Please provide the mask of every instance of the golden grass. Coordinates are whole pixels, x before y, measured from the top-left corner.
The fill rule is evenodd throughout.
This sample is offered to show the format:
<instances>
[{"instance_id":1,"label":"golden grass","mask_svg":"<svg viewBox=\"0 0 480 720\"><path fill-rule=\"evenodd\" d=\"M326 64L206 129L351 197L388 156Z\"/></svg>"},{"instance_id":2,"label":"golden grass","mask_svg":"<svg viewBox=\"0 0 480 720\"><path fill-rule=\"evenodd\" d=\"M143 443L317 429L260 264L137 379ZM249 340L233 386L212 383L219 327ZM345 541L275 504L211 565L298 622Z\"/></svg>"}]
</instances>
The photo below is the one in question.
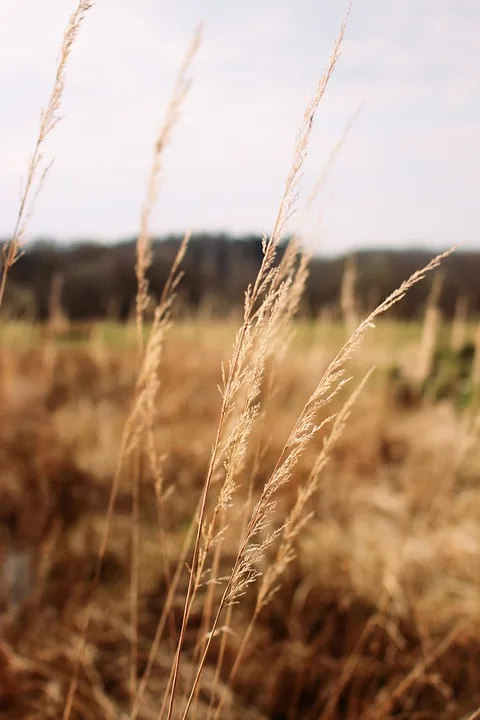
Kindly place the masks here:
<instances>
[{"instance_id":1,"label":"golden grass","mask_svg":"<svg viewBox=\"0 0 480 720\"><path fill-rule=\"evenodd\" d=\"M478 652L478 565L480 508L475 479L479 472L478 429L468 417L457 415L449 403L406 410L393 404L387 389L369 382L351 410L350 421L330 452L317 489L307 502L310 523L294 538L295 554L282 575L281 586L265 607L255 613L280 547L270 547L258 570L266 572L233 609L230 630L213 637L197 706L198 717L206 717L223 703L222 717L242 716L246 702L268 717L306 717L315 707L332 717L360 717L394 697L394 709L430 717L457 718L480 704L476 679ZM20 349L1 353L1 378L8 371L8 383L2 395L1 450L3 551L23 553L32 563L31 588L16 612L4 617L2 651L10 673L3 717L29 717L38 702L44 717L58 717L63 705L88 599L93 611L72 717L119 717L129 709L129 557L131 484L123 475L98 587L91 584L118 448L136 373L136 355L108 350L96 361L88 350L58 348L53 373L42 373L42 351ZM209 460L208 445L216 426L221 399L216 391L220 362L229 346L198 340L198 355L186 355L183 342L172 335L165 349L162 373L164 391L154 441L164 452L165 515L166 552L160 551L154 473L145 473L140 490L139 668L142 672L169 592L162 563L166 562L173 578L200 495ZM292 350L279 375L279 390L269 408L267 427L274 427L267 452L258 459L255 447L262 427L255 427L225 536L218 575L224 576L237 553L251 468L258 463L252 498L258 498L310 389L309 369L325 367L322 349ZM137 717L158 717L180 629L187 574L183 571L170 603L174 624L166 623ZM309 447L279 495L273 523L279 528L298 503L297 488L303 487L330 433L324 431ZM209 585L200 585L191 613L180 673L180 694L186 692L196 667L195 650ZM224 646L220 679L214 684L215 665L222 642ZM242 659L228 690L226 685L243 643ZM334 708L327 688L337 688ZM248 631L253 613L258 615L253 632ZM25 690L33 681L36 700ZM447 642L449 651L435 657ZM217 603L222 586L214 586Z\"/></svg>"},{"instance_id":2,"label":"golden grass","mask_svg":"<svg viewBox=\"0 0 480 720\"><path fill-rule=\"evenodd\" d=\"M168 333L188 235L184 238L160 300L150 299L147 275L150 262L150 216L156 200L164 152L185 99L190 65L200 42L199 28L187 52L155 148L137 244L136 344L116 353L96 331L82 348L58 346L50 330L44 342L32 349L9 346L0 355L2 477L0 483L4 606L0 652L0 717L118 718L302 718L453 717L479 705L475 673L465 671L465 662L478 669L479 502L474 482L479 470L478 425L474 412L457 414L452 404L399 407L388 383L368 383L372 371L348 394L349 375L371 359L356 360L373 325L452 251L445 252L416 272L360 322L354 322L353 278L347 274L343 305L351 335L328 356L313 338L307 346L292 344L297 313L307 278L309 255L294 237L278 265L275 257L298 201L300 179L318 109L339 58L349 14L349 8L329 63L305 111L271 235L264 238L261 268L245 294L244 312L232 348L221 331L212 342L203 325L197 327L194 347L187 335ZM90 2L81 1L67 28L51 99L42 120L14 235L6 248L0 288L0 305L9 268L18 258L29 207L43 181L41 147L56 123L69 53ZM432 332L425 328L424 343L431 355ZM462 339L467 328L462 311Z\"/></svg>"}]
</instances>

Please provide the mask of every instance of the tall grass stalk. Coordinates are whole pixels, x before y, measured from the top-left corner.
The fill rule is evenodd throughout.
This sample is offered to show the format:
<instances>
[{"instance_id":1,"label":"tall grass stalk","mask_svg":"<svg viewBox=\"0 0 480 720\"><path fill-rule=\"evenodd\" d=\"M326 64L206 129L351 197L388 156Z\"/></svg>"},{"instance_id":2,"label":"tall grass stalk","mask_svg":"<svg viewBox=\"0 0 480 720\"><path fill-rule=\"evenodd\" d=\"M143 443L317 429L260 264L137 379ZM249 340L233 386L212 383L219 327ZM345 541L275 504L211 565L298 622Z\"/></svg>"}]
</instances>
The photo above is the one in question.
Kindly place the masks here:
<instances>
[{"instance_id":1,"label":"tall grass stalk","mask_svg":"<svg viewBox=\"0 0 480 720\"><path fill-rule=\"evenodd\" d=\"M288 222L296 206L300 177L308 148L316 112L339 58L349 14L350 6L344 20L327 69L317 85L317 89L304 114L304 121L295 145L290 172L287 177L284 192L271 236L263 242L263 259L254 284L248 288L245 299L244 322L237 335L228 372L223 374L222 405L213 449L202 495L202 503L179 640L172 672L172 689L167 714L167 720L172 716L182 648L195 589L208 547L201 548L202 535L207 531L207 538L213 539L213 522L206 519L207 501L214 471L222 455L226 457L227 471L217 507L228 506L235 488L236 464L242 460L253 424L259 409L255 404L264 370L269 337L273 336L275 327L288 296L288 282L276 283L278 272L274 266L276 252ZM248 388L244 409L224 447L222 448L225 426L235 407L235 400L239 393ZM183 716L187 716L212 638L223 606L215 617L212 630L199 663L197 674ZM253 367L250 362L254 349L257 354Z\"/></svg>"},{"instance_id":2,"label":"tall grass stalk","mask_svg":"<svg viewBox=\"0 0 480 720\"><path fill-rule=\"evenodd\" d=\"M312 100L307 107L302 127L295 146L291 169L286 182L285 189L271 236L263 242L263 258L256 280L246 293L243 324L237 335L229 368L223 379L222 404L216 437L202 495L202 501L184 610L181 630L172 672L172 688L167 714L167 720L172 716L182 648L192 603L194 587L198 584L202 534L206 531L206 517L207 501L214 471L222 454L222 441L227 420L234 410L235 399L241 390L249 384L248 400L240 419L226 444L225 455L229 468L220 496L220 505L227 506L235 487L235 465L243 456L248 438L258 409L254 404L260 388L269 336L273 334L274 323L279 314L279 307L286 296L287 288L283 283L277 291L273 285L276 274L274 263L277 249L295 206L302 169L308 147L315 115L339 57L348 17L347 12L326 73L322 77ZM183 716L187 716L208 648L208 642L199 664L197 676ZM257 360L252 371L248 361L257 342ZM212 521L207 530L212 538ZM258 300L263 297L263 301L257 310ZM218 623L218 612L214 624Z\"/></svg>"},{"instance_id":3,"label":"tall grass stalk","mask_svg":"<svg viewBox=\"0 0 480 720\"><path fill-rule=\"evenodd\" d=\"M346 425L354 404L372 372L369 371L357 388L348 398L342 409L336 416L330 432L325 439L307 480L305 484L299 488L296 500L282 528L277 550L273 560L262 577L256 599L255 608L244 635L234 663L228 678L228 686L232 686L242 662L244 654L261 611L268 605L278 590L281 576L295 557L294 543L300 532L310 518L310 514L305 514L307 503L317 490L320 476L330 458L332 450L342 433ZM219 719L226 700L226 688L214 715L214 720Z\"/></svg>"},{"instance_id":4,"label":"tall grass stalk","mask_svg":"<svg viewBox=\"0 0 480 720\"><path fill-rule=\"evenodd\" d=\"M93 582L94 589L98 584L113 517L114 507L122 475L128 466L132 472L132 537L130 607L132 625L131 634L130 687L132 711L136 704L137 690L136 672L138 647L137 630L139 527L139 486L143 453L147 454L157 485L157 497L161 497L161 479L160 464L153 438L156 401L159 388L159 371L166 334L170 326L170 313L182 275L179 267L185 255L191 232L186 233L179 247L158 303L155 308L150 332L145 345L143 339L143 317L149 303L148 285L145 274L150 262L149 220L153 207L161 163L161 153L171 134L180 106L176 99L185 95L187 85L185 74L200 42L200 28L197 28L179 74L182 79L177 82L174 98L170 104L167 115L170 119L164 124L155 148L153 166L148 187L148 198L142 211L141 247L137 249L136 272L140 290L137 296L137 336L139 351L139 365L137 381L132 405L124 426L101 539ZM86 613L81 642L76 658L63 716L63 720L68 720L76 690L78 670L85 650L90 620L90 608Z\"/></svg>"},{"instance_id":5,"label":"tall grass stalk","mask_svg":"<svg viewBox=\"0 0 480 720\"><path fill-rule=\"evenodd\" d=\"M172 96L169 102L164 120L155 142L152 165L148 179L146 195L140 218L140 229L136 247L136 264L135 268L137 281L136 312L136 321L138 356L141 364L144 347L144 315L150 303L147 271L151 264L152 256L150 220L157 200L160 177L165 151L170 141L190 86L189 74L191 65L201 43L202 26L200 24L195 31L178 73ZM140 442L132 461L132 505L131 550L130 614L131 624L130 690L133 709L137 692L138 639L138 583L140 543L139 532L140 525L139 508L140 484L143 473L143 448ZM145 416L148 454L157 480L157 495L161 506L162 502L158 486L161 481L153 436L155 409L159 383L156 370L149 375L149 389L145 396ZM159 306L166 308L179 280L178 267L183 259L190 234L188 233L181 244L163 291Z\"/></svg>"},{"instance_id":6,"label":"tall grass stalk","mask_svg":"<svg viewBox=\"0 0 480 720\"><path fill-rule=\"evenodd\" d=\"M250 514L254 486L263 460L270 445L273 433L268 425L268 410L279 390L278 376L290 346L293 335L292 324L302 298L308 276L308 268L310 256L301 245L295 234L290 240L279 266L277 281L288 281L290 285L287 295L287 300L268 349L268 372L262 390L262 402L257 421L257 437L252 468L249 475L247 498L242 508L242 526L240 539L245 531ZM227 641L227 631L221 632L220 648L215 670L214 686L217 686L220 678ZM233 612L233 604L227 608L224 627L226 631L231 628ZM219 565L219 556L222 546L220 542L216 547L212 569ZM207 634L203 627L208 627L208 616L202 624L203 641L206 642ZM213 710L213 697L212 695L209 710L209 717ZM217 576L213 574L214 582Z\"/></svg>"},{"instance_id":7,"label":"tall grass stalk","mask_svg":"<svg viewBox=\"0 0 480 720\"><path fill-rule=\"evenodd\" d=\"M275 497L278 492L289 480L300 458L311 440L325 424L334 418L328 418L318 425L316 419L320 410L331 402L347 381L345 377L345 365L357 349L368 330L374 326L374 320L403 298L410 288L424 278L426 273L438 267L442 260L452 252L453 248L433 258L423 269L417 271L389 296L364 320L360 324L330 364L306 404L287 440L274 469L263 489L259 499L255 505L242 540L240 550L236 558L219 604L197 672L193 687L181 720L186 718L202 671L211 641L217 629L222 612L230 604L235 603L251 584L255 582L261 573L257 568L267 550L281 536L281 529L266 534L265 539L260 542L254 542L260 533L267 531L276 504Z\"/></svg>"},{"instance_id":8,"label":"tall grass stalk","mask_svg":"<svg viewBox=\"0 0 480 720\"><path fill-rule=\"evenodd\" d=\"M8 272L21 256L23 243L26 232L27 225L33 214L35 202L42 188L52 163L45 164L43 150L45 142L60 120L59 112L64 91L66 69L72 48L77 38L82 23L87 13L93 6L93 0L79 0L76 8L70 17L62 42L53 86L46 109L41 112L39 128L37 137L33 152L28 163L26 177L20 199L20 204L12 236L3 246L3 258L0 282L0 308L3 302Z\"/></svg>"},{"instance_id":9,"label":"tall grass stalk","mask_svg":"<svg viewBox=\"0 0 480 720\"><path fill-rule=\"evenodd\" d=\"M361 107L360 105L347 122L340 136L332 149L328 158L310 192L305 203L300 225L301 229L301 235L306 230L307 242L304 243L308 249L310 241L314 241L318 248L318 238L324 217L325 209L325 201L320 203L315 215L307 223L308 215L311 214L327 184L334 167L346 143L353 126L361 112Z\"/></svg>"},{"instance_id":10,"label":"tall grass stalk","mask_svg":"<svg viewBox=\"0 0 480 720\"><path fill-rule=\"evenodd\" d=\"M195 30L179 70L172 95L169 102L163 123L156 138L153 155L153 159L148 178L145 200L142 209L140 219L140 229L136 247L136 262L135 269L137 281L136 314L137 341L140 353L143 349L144 342L143 329L144 315L150 303L148 281L146 275L152 259L152 255L150 221L158 196L160 178L163 165L165 151L170 141L191 85L189 74L192 63L201 43L203 26L199 24Z\"/></svg>"}]
</instances>

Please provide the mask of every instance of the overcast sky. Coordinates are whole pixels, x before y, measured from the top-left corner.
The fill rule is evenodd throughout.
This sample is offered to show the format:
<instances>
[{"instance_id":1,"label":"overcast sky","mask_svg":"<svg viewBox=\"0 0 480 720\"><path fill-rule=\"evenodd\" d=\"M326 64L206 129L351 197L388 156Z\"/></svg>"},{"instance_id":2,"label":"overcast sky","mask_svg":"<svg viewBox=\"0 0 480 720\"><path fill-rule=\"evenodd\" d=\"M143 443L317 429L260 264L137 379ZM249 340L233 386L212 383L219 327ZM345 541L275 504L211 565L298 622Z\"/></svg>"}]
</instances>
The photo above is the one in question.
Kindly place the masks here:
<instances>
[{"instance_id":1,"label":"overcast sky","mask_svg":"<svg viewBox=\"0 0 480 720\"><path fill-rule=\"evenodd\" d=\"M86 19L68 68L61 122L48 144L48 156L56 159L30 226L30 236L52 235L62 240L89 236L108 240L136 233L155 133L161 122L176 73L197 21L205 20L204 42L193 67L194 84L166 157L161 193L152 228L156 234L190 228L236 232L268 231L274 221L302 112L330 55L346 4L336 0L99 0ZM475 246L480 237L480 4L474 0L355 0L340 62L319 112L303 181L305 194L318 176L352 115L362 106L320 198L324 216L317 248L334 252L366 245L427 245L441 247L460 240ZM0 18L0 235L12 231L17 208L20 183L35 138L40 108L47 101L62 33L75 0L17 0L1 4Z\"/></svg>"}]
</instances>

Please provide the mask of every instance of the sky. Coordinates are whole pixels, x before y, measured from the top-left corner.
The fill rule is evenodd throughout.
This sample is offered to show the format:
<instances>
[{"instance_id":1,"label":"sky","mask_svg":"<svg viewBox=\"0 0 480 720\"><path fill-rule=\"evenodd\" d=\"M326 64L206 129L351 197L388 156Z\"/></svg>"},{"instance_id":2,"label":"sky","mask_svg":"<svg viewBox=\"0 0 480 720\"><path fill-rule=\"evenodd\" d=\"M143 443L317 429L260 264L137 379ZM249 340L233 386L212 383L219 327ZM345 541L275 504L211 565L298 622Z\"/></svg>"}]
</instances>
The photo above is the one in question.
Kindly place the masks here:
<instances>
[{"instance_id":1,"label":"sky","mask_svg":"<svg viewBox=\"0 0 480 720\"><path fill-rule=\"evenodd\" d=\"M28 237L48 236L65 241L88 238L106 241L136 235L155 140L182 60L197 22L204 21L203 42L192 69L193 85L165 156L159 197L150 228L155 235L192 229L242 233L270 231L275 220L303 112L329 59L347 3L339 0L98 0L86 19L69 61L60 121L46 148L46 160L55 159L29 226ZM354 0L341 58L318 112L291 230L303 230L302 203L330 160L331 154L354 115L353 123L331 169L316 204L313 243L316 250L335 253L358 247L444 247L460 242L476 248L480 238L480 81L480 3L467 0ZM49 96L64 28L76 0L19 0L1 5L0 32L0 237L12 232L19 203L20 186L36 136L40 110Z\"/></svg>"}]
</instances>

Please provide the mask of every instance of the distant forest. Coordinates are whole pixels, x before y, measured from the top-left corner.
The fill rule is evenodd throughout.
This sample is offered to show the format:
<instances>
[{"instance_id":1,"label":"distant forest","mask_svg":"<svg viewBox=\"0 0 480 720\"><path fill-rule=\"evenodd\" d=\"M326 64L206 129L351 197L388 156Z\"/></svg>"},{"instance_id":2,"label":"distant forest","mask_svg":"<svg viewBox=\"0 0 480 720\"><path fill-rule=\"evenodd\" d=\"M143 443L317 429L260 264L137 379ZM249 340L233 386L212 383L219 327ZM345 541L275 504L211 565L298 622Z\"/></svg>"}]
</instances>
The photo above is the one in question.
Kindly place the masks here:
<instances>
[{"instance_id":1,"label":"distant forest","mask_svg":"<svg viewBox=\"0 0 480 720\"><path fill-rule=\"evenodd\" d=\"M43 240L29 243L24 254L10 272L6 304L12 315L44 319L49 315L54 287L63 311L72 320L89 320L105 318L127 320L135 303L136 283L134 271L135 255L135 239L114 243L79 242L72 244L59 244ZM256 274L262 255L260 236L232 237L225 235L198 234L192 238L183 265L184 274L179 291L178 309L187 314L203 308L214 314L222 315L242 305L244 290ZM358 311L363 312L370 310L412 273L423 266L435 253L427 249L396 251L384 249L355 251L356 275L355 292ZM452 317L457 301L468 302L469 314L474 315L480 310L480 253L456 251L445 263L443 288L440 299L441 310L446 317ZM311 263L309 280L301 312L308 316L316 316L324 309L337 313L346 257L314 257ZM154 239L152 264L148 274L153 296L160 294L182 237L176 236ZM396 317L415 318L422 312L431 282L429 278L411 289L403 301L395 309Z\"/></svg>"}]
</instances>

